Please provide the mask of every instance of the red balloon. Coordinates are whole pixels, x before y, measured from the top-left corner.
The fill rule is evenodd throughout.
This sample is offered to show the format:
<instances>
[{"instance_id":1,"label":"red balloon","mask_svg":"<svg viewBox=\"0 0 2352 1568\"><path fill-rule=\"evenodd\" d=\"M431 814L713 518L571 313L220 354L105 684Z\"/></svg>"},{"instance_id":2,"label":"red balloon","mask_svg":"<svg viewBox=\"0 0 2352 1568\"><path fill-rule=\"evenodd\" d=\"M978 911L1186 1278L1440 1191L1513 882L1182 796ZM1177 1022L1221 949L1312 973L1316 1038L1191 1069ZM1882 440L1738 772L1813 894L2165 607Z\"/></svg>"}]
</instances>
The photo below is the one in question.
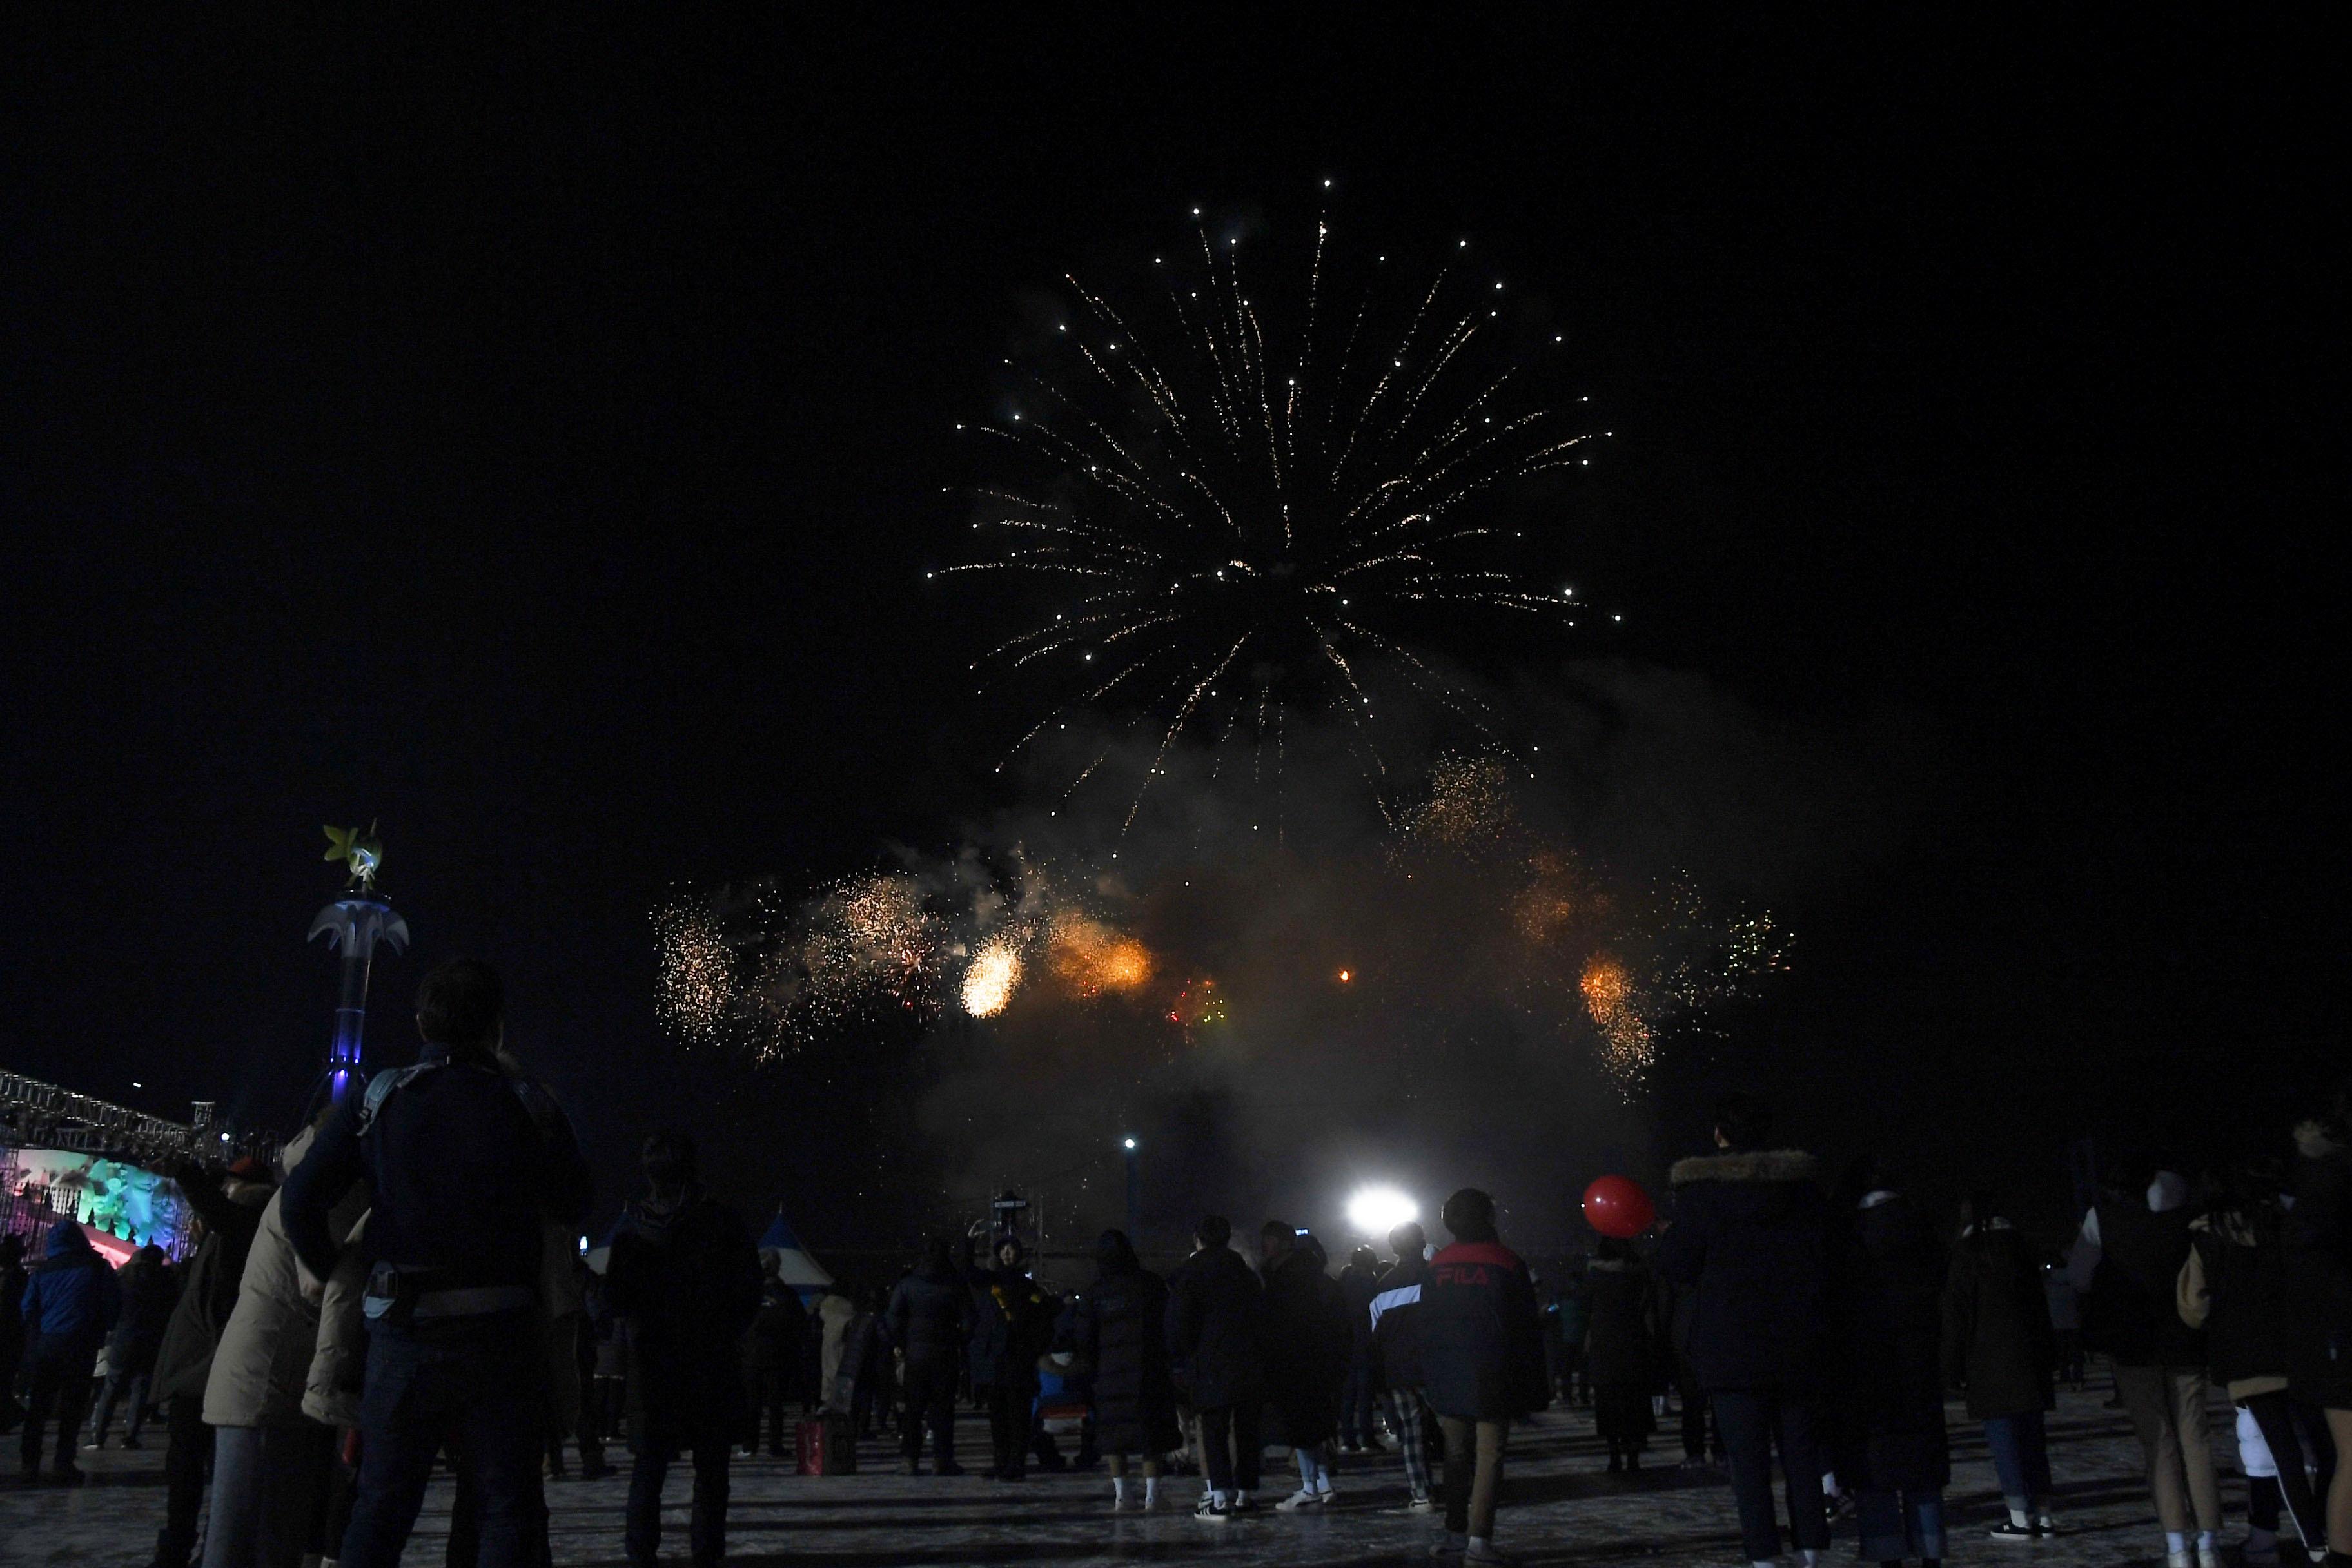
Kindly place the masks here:
<instances>
[{"instance_id":1,"label":"red balloon","mask_svg":"<svg viewBox=\"0 0 2352 1568\"><path fill-rule=\"evenodd\" d=\"M1593 1180L1583 1194L1583 1208L1588 1221L1600 1235L1629 1240L1645 1232L1657 1216L1652 1199L1636 1183L1619 1175L1605 1175Z\"/></svg>"}]
</instances>

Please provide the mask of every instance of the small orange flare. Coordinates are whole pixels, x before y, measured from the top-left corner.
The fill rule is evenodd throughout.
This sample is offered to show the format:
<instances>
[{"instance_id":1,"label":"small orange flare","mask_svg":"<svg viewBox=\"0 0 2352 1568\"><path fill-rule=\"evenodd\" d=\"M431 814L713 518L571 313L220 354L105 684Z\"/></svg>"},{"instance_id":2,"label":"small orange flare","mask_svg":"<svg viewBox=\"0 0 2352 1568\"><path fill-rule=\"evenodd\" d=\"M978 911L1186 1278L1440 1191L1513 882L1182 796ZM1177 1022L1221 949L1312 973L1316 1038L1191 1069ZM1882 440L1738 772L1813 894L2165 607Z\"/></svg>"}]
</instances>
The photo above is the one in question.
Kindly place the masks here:
<instances>
[{"instance_id":1,"label":"small orange flare","mask_svg":"<svg viewBox=\"0 0 2352 1568\"><path fill-rule=\"evenodd\" d=\"M1343 984L1351 981L1351 971L1343 968L1339 973L1339 978Z\"/></svg>"}]
</instances>

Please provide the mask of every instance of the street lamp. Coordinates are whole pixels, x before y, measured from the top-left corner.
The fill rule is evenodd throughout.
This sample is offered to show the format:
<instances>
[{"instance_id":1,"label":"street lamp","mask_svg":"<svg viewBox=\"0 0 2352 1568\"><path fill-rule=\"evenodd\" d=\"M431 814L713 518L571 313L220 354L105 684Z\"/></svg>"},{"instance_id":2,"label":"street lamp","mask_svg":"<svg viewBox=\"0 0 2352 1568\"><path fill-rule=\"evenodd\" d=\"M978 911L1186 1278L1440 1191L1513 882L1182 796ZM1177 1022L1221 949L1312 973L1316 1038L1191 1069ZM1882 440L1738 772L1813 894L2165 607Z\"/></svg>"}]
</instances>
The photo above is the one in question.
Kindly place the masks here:
<instances>
[{"instance_id":1,"label":"street lamp","mask_svg":"<svg viewBox=\"0 0 2352 1568\"><path fill-rule=\"evenodd\" d=\"M1130 1134L1122 1140L1126 1168L1126 1215L1127 1231L1130 1243L1136 1242L1139 1237L1140 1198L1139 1141Z\"/></svg>"}]
</instances>

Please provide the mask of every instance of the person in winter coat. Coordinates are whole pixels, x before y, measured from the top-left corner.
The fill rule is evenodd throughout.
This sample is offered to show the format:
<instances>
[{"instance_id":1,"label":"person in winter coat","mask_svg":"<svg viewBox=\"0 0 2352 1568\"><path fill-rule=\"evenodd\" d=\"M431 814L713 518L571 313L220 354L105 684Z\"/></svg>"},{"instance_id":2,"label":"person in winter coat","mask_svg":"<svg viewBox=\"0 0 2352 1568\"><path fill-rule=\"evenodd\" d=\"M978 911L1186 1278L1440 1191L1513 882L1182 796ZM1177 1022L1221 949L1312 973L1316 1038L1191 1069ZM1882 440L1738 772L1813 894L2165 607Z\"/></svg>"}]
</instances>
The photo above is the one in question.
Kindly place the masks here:
<instances>
[{"instance_id":1,"label":"person in winter coat","mask_svg":"<svg viewBox=\"0 0 2352 1568\"><path fill-rule=\"evenodd\" d=\"M1479 1189L1465 1188L1449 1197L1441 1216L1454 1241L1431 1260L1420 1303L1421 1356L1428 1402L1438 1415L1445 1444L1445 1549L1463 1551L1465 1562L1496 1563L1509 1561L1493 1543L1495 1513L1510 1424L1547 1407L1550 1400L1539 1313L1527 1265L1499 1242L1492 1199Z\"/></svg>"},{"instance_id":2,"label":"person in winter coat","mask_svg":"<svg viewBox=\"0 0 2352 1568\"><path fill-rule=\"evenodd\" d=\"M1661 1381L1661 1336L1657 1316L1657 1299L1651 1273L1626 1240L1603 1237L1587 1265L1580 1294L1589 1311L1588 1374L1592 1394L1597 1434L1609 1446L1608 1471L1637 1471L1646 1438L1654 1428L1652 1396Z\"/></svg>"},{"instance_id":3,"label":"person in winter coat","mask_svg":"<svg viewBox=\"0 0 2352 1568\"><path fill-rule=\"evenodd\" d=\"M1555 1394L1563 1402L1589 1405L1592 1399L1592 1388L1587 1359L1592 1310L1586 1289L1587 1267L1579 1266L1556 1295L1550 1316L1551 1337L1557 1347Z\"/></svg>"},{"instance_id":4,"label":"person in winter coat","mask_svg":"<svg viewBox=\"0 0 2352 1568\"><path fill-rule=\"evenodd\" d=\"M1339 1285L1326 1273L1326 1256L1318 1242L1277 1220L1264 1225L1260 1239L1265 1289L1265 1334L1267 1395L1300 1473L1300 1488L1276 1507L1286 1512L1327 1506L1334 1496L1327 1451L1336 1432L1341 1396L1352 1352L1352 1328Z\"/></svg>"},{"instance_id":5,"label":"person in winter coat","mask_svg":"<svg viewBox=\"0 0 2352 1568\"><path fill-rule=\"evenodd\" d=\"M1947 1554L1942 1494L1950 1476L1942 1373L1940 1310L1945 1271L1940 1247L1927 1215L1895 1186L1877 1162L1866 1155L1853 1163L1839 1191L1842 1230L1836 1237L1831 1295L1835 1349L1831 1377L1835 1472L1856 1495L1863 1559L1891 1566L1908 1558L1938 1564Z\"/></svg>"},{"instance_id":6,"label":"person in winter coat","mask_svg":"<svg viewBox=\"0 0 2352 1568\"><path fill-rule=\"evenodd\" d=\"M1176 1419L1176 1398L1164 1329L1171 1290L1158 1275L1142 1268L1126 1234L1108 1229L1097 1238L1097 1274L1093 1285L1077 1299L1072 1313L1070 1342L1076 1359L1090 1376L1096 1446L1109 1456L1116 1509L1156 1510L1163 1456L1182 1442ZM1128 1474L1129 1457L1140 1454L1143 1483L1139 1500L1130 1492Z\"/></svg>"},{"instance_id":7,"label":"person in winter coat","mask_svg":"<svg viewBox=\"0 0 2352 1568\"><path fill-rule=\"evenodd\" d=\"M2166 1540L2168 1568L2218 1568L2221 1510L2208 1418L2205 1335L2182 1322L2177 1306L2178 1279L2191 1252L2185 1178L2144 1163L2119 1190L2106 1191L2084 1219L2071 1264L2085 1294L2090 1335L2112 1358L2117 1389L2143 1451L2150 1489Z\"/></svg>"},{"instance_id":8,"label":"person in winter coat","mask_svg":"<svg viewBox=\"0 0 2352 1568\"><path fill-rule=\"evenodd\" d=\"M1205 1215L1194 1228L1195 1252L1171 1275L1164 1335L1172 1365L1198 1418L1207 1484L1195 1517L1220 1523L1254 1506L1249 1498L1260 1481L1262 1411L1265 1396L1263 1288L1257 1277L1231 1246L1231 1225L1223 1215Z\"/></svg>"},{"instance_id":9,"label":"person in winter coat","mask_svg":"<svg viewBox=\"0 0 2352 1568\"><path fill-rule=\"evenodd\" d=\"M2057 1358L2055 1333L2047 1310L2047 1293L2033 1252L1995 1196L1978 1192L1963 1205L1963 1228L1951 1254L1942 1300L1940 1333L1944 1382L1963 1394L1969 1419L1981 1422L2009 1514L1990 1531L1996 1540L2023 1542L2055 1534L2044 1414L2054 1407L2053 1375Z\"/></svg>"},{"instance_id":10,"label":"person in winter coat","mask_svg":"<svg viewBox=\"0 0 2352 1568\"><path fill-rule=\"evenodd\" d=\"M1059 1302L1031 1278L1024 1265L1025 1251L1017 1238L1006 1234L997 1241L992 1255L995 1266L981 1278L971 1347L971 1372L974 1391L989 1410L993 1460L990 1479L1011 1481L1025 1479L1033 1403L1036 1395L1038 1358L1047 1350Z\"/></svg>"},{"instance_id":11,"label":"person in winter coat","mask_svg":"<svg viewBox=\"0 0 2352 1568\"><path fill-rule=\"evenodd\" d=\"M320 1321L312 1298L323 1292L323 1281L307 1274L297 1259L282 1223L282 1191L265 1205L235 1304L208 1371L203 1407L204 1421L215 1430L214 1471L204 1568L297 1568L310 1543L311 1521L332 1460L332 1434L303 1415L302 1407ZM368 1205L368 1189L359 1183L342 1198L330 1217L329 1231L339 1245ZM283 1152L286 1170L297 1170L313 1145L315 1130L306 1129Z\"/></svg>"},{"instance_id":12,"label":"person in winter coat","mask_svg":"<svg viewBox=\"0 0 2352 1568\"><path fill-rule=\"evenodd\" d=\"M759 1310L761 1276L756 1249L741 1218L698 1186L695 1145L685 1134L672 1131L649 1136L640 1156L648 1194L625 1211L612 1237L606 1279L612 1306L630 1319L630 1429L635 1463L627 1504L625 1547L632 1563L648 1568L658 1559L661 1488L680 1451L691 1452L695 1474L689 1550L696 1564L715 1565L723 1560L731 1445L745 1422L739 1343Z\"/></svg>"},{"instance_id":13,"label":"person in winter coat","mask_svg":"<svg viewBox=\"0 0 2352 1568\"><path fill-rule=\"evenodd\" d=\"M902 1364L904 1405L901 1438L903 1474L919 1475L925 1424L930 1428L936 1472L946 1477L964 1473L955 1458L953 1442L954 1402L961 1362L971 1333L971 1300L946 1238L934 1237L927 1245L922 1264L896 1285L881 1317L884 1333Z\"/></svg>"},{"instance_id":14,"label":"person in winter coat","mask_svg":"<svg viewBox=\"0 0 2352 1568\"><path fill-rule=\"evenodd\" d=\"M2290 1352L2290 1385L2298 1400L2321 1407L2339 1459L2325 1503L2328 1568L2345 1568L2352 1556L2352 1077L2337 1083L2326 1112L2296 1127L2295 1202L2285 1231L2294 1340Z\"/></svg>"},{"instance_id":15,"label":"person in winter coat","mask_svg":"<svg viewBox=\"0 0 2352 1568\"><path fill-rule=\"evenodd\" d=\"M882 1326L881 1314L887 1305L887 1296L877 1289L861 1288L856 1296L859 1311L845 1334L842 1373L849 1387L846 1404L854 1431L860 1439L879 1435L896 1412L898 1394L894 1380L895 1367Z\"/></svg>"},{"instance_id":16,"label":"person in winter coat","mask_svg":"<svg viewBox=\"0 0 2352 1568\"><path fill-rule=\"evenodd\" d=\"M235 1307L247 1256L259 1226L262 1211L276 1190L260 1163L246 1156L220 1175L188 1163L169 1171L194 1215L203 1237L187 1268L186 1280L158 1348L151 1397L164 1414L167 1433L165 1521L160 1532L153 1568L186 1568L194 1547L213 1455L213 1430L203 1420L203 1405L214 1353Z\"/></svg>"},{"instance_id":17,"label":"person in winter coat","mask_svg":"<svg viewBox=\"0 0 2352 1568\"><path fill-rule=\"evenodd\" d=\"M1686 1342L1693 1374L1707 1394L1725 1451L1748 1558L1759 1564L1776 1561L1782 1549L1770 1484L1772 1451L1777 1442L1787 1486L1792 1534L1806 1564L1815 1563L1829 1542L1822 1479L1825 1468L1813 1417L1822 1363L1822 1320L1825 1303L1828 1210L1809 1153L1768 1149L1773 1124L1768 1109L1748 1096L1733 1095L1719 1102L1713 1116L1717 1154L1679 1160L1668 1173L1676 1205L1655 1261L1661 1274L1696 1293Z\"/></svg>"},{"instance_id":18,"label":"person in winter coat","mask_svg":"<svg viewBox=\"0 0 2352 1568\"><path fill-rule=\"evenodd\" d=\"M89 1447L102 1449L116 1407L127 1395L128 1403L122 1448L138 1450L149 1398L149 1388L163 1333L177 1300L180 1282L162 1248L151 1243L141 1247L116 1276L123 1296L122 1314L107 1342L107 1376Z\"/></svg>"},{"instance_id":19,"label":"person in winter coat","mask_svg":"<svg viewBox=\"0 0 2352 1568\"><path fill-rule=\"evenodd\" d=\"M1360 1453L1377 1446L1379 1401L1376 1381L1372 1373L1370 1301L1377 1289L1381 1270L1379 1256L1370 1246L1359 1246L1339 1275L1339 1284L1350 1330L1350 1360L1341 1404L1339 1436L1342 1453Z\"/></svg>"},{"instance_id":20,"label":"person in winter coat","mask_svg":"<svg viewBox=\"0 0 2352 1568\"><path fill-rule=\"evenodd\" d=\"M1436 1510L1426 1454L1426 1420L1431 1418L1426 1401L1419 1338L1420 1302L1428 1270L1425 1236L1418 1222L1406 1222L1391 1229L1388 1240L1397 1261L1381 1277L1368 1313L1372 1324L1373 1362L1391 1429L1397 1437L1410 1494L1402 1512L1428 1513Z\"/></svg>"},{"instance_id":21,"label":"person in winter coat","mask_svg":"<svg viewBox=\"0 0 2352 1568\"><path fill-rule=\"evenodd\" d=\"M758 1451L763 1429L769 1455L781 1458L787 1452L786 1405L801 1354L802 1341L809 1330L809 1318L796 1289L782 1279L782 1257L771 1253L765 1259L760 1308L745 1341L744 1369L753 1423L746 1452Z\"/></svg>"},{"instance_id":22,"label":"person in winter coat","mask_svg":"<svg viewBox=\"0 0 2352 1568\"><path fill-rule=\"evenodd\" d=\"M2252 1415L2276 1471L2276 1482L2306 1551L2325 1552L2325 1519L2305 1471L2295 1405L2288 1390L2292 1337L2281 1173L2273 1163L2254 1163L2233 1172L2209 1214L2189 1223L2191 1249L2177 1282L2178 1310L2184 1323L2207 1332L2210 1376L2222 1384L2235 1407Z\"/></svg>"},{"instance_id":23,"label":"person in winter coat","mask_svg":"<svg viewBox=\"0 0 2352 1568\"><path fill-rule=\"evenodd\" d=\"M14 1398L25 1342L25 1331L20 1300L30 1278L24 1265L26 1247L24 1237L12 1233L0 1237L0 1433L15 1431L24 1415Z\"/></svg>"},{"instance_id":24,"label":"person in winter coat","mask_svg":"<svg viewBox=\"0 0 2352 1568\"><path fill-rule=\"evenodd\" d=\"M1658 1295L1663 1355L1679 1405L1684 1470L1721 1465L1724 1454L1718 1429L1715 1431L1708 1395L1698 1380L1689 1355L1690 1331L1696 1316L1698 1294L1696 1287L1657 1272L1653 1282Z\"/></svg>"},{"instance_id":25,"label":"person in winter coat","mask_svg":"<svg viewBox=\"0 0 2352 1568\"><path fill-rule=\"evenodd\" d=\"M92 1248L79 1222L58 1219L49 1230L46 1259L33 1270L18 1302L27 1341L24 1367L28 1386L27 1412L20 1441L20 1466L26 1483L39 1480L44 1436L53 1416L58 1431L51 1477L58 1484L79 1485L83 1477L75 1462L77 1440L90 1401L95 1358L121 1315L121 1295L112 1267Z\"/></svg>"},{"instance_id":26,"label":"person in winter coat","mask_svg":"<svg viewBox=\"0 0 2352 1568\"><path fill-rule=\"evenodd\" d=\"M819 1401L823 1410L846 1415L849 1411L845 1403L837 1403L835 1397L847 1330L857 1314L857 1307L844 1287L833 1286L819 1298L815 1312L821 1343L819 1368Z\"/></svg>"}]
</instances>

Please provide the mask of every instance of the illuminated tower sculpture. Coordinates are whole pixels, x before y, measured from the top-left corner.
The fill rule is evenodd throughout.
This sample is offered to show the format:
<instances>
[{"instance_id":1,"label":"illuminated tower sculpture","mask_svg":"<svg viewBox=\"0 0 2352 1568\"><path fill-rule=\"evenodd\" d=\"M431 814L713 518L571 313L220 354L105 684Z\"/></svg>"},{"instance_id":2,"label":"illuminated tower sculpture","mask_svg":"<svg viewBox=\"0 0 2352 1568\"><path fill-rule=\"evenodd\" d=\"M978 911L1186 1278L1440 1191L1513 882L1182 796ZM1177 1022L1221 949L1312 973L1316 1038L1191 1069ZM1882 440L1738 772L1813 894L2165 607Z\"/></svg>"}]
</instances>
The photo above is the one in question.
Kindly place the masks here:
<instances>
[{"instance_id":1,"label":"illuminated tower sculpture","mask_svg":"<svg viewBox=\"0 0 2352 1568\"><path fill-rule=\"evenodd\" d=\"M330 1098L338 1100L360 1079L366 999L373 960L379 942L387 943L394 955L404 951L410 938L405 921L373 888L383 849L373 825L365 835L355 829L325 828L331 846L324 858L346 862L351 875L343 896L320 911L308 935L312 939L326 932L331 948L341 953L341 986L321 1088Z\"/></svg>"}]
</instances>

